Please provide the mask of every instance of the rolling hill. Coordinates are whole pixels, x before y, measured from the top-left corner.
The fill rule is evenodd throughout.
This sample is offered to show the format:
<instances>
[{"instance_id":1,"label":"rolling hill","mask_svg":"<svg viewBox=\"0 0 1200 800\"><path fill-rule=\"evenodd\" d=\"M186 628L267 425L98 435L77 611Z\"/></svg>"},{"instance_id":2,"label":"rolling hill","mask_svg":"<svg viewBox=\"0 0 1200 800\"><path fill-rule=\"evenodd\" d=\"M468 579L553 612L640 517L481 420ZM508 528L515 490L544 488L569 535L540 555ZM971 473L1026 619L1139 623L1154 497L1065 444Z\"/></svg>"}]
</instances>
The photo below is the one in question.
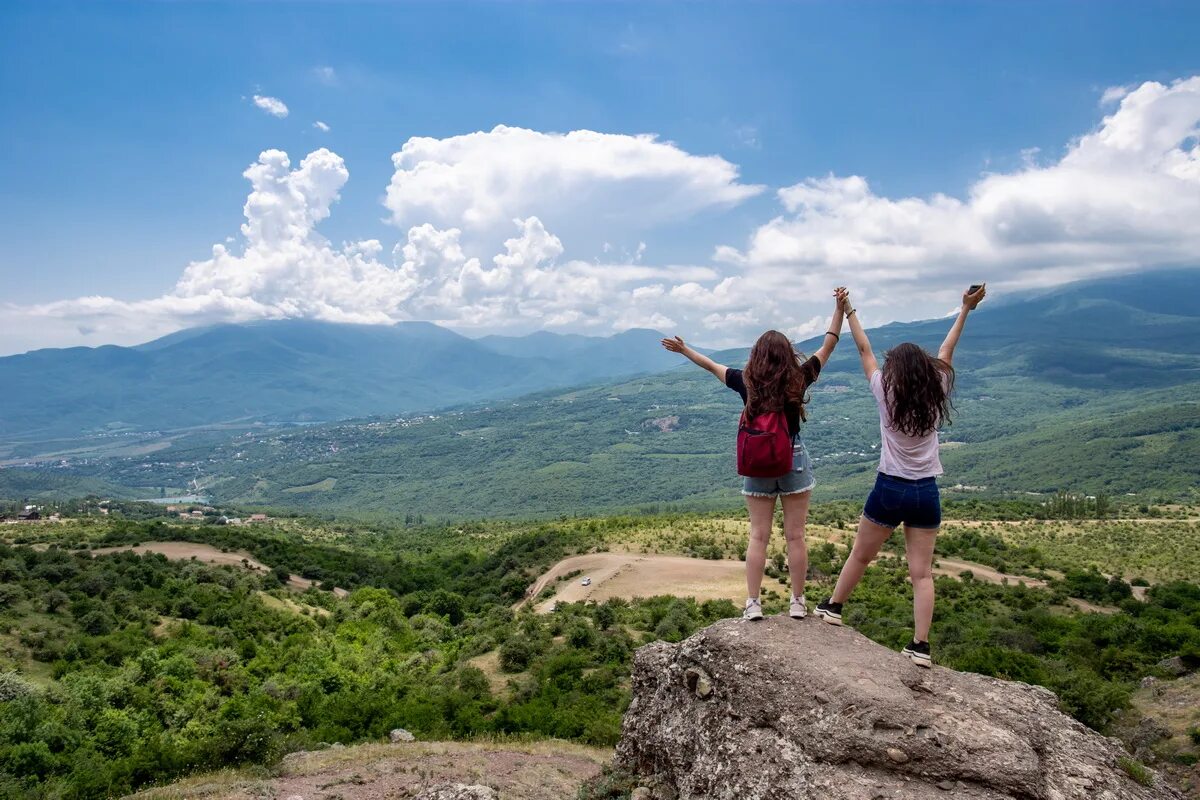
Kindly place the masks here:
<instances>
[{"instance_id":1,"label":"rolling hill","mask_svg":"<svg viewBox=\"0 0 1200 800\"><path fill-rule=\"evenodd\" d=\"M52 470L0 470L0 494L38 496L41 491L61 495L71 479L133 495L170 494L196 480L222 502L356 515L411 514L437 518L542 516L653 507L714 508L739 503L731 445L737 397L689 364L663 372L570 390L552 389L489 405L465 405L431 414L414 414L309 426L257 426L232 434L181 435L160 452L70 463ZM1071 286L996 302L973 315L957 356L956 418L943 433L946 486L987 494L1070 491L1161 497L1193 496L1200 481L1200 316L1191 272L1162 272ZM806 439L816 464L819 499L862 496L874 474L878 433L874 406L849 341L840 346L813 391ZM945 319L883 326L870 332L877 353L905 339L936 348L950 323ZM493 342L503 357L520 357L521 343ZM747 352L734 350L716 356L736 364Z\"/></svg>"}]
</instances>

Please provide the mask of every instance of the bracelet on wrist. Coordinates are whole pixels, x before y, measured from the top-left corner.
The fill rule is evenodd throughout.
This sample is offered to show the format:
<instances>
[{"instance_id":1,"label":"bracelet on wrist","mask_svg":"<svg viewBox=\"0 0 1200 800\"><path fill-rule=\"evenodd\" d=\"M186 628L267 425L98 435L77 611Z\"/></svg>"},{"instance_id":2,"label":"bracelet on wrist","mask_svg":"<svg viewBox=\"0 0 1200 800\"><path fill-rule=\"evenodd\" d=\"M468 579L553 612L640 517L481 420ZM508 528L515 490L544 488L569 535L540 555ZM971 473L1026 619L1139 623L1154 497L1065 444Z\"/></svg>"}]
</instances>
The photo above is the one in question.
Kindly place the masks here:
<instances>
[{"instance_id":1,"label":"bracelet on wrist","mask_svg":"<svg viewBox=\"0 0 1200 800\"><path fill-rule=\"evenodd\" d=\"M856 309L852 309L847 312L846 312L845 316L848 318L852 316L856 313Z\"/></svg>"},{"instance_id":2,"label":"bracelet on wrist","mask_svg":"<svg viewBox=\"0 0 1200 800\"><path fill-rule=\"evenodd\" d=\"M839 340L840 342L840 335L832 331L826 331L825 335L831 335L835 337L835 340Z\"/></svg>"}]
</instances>

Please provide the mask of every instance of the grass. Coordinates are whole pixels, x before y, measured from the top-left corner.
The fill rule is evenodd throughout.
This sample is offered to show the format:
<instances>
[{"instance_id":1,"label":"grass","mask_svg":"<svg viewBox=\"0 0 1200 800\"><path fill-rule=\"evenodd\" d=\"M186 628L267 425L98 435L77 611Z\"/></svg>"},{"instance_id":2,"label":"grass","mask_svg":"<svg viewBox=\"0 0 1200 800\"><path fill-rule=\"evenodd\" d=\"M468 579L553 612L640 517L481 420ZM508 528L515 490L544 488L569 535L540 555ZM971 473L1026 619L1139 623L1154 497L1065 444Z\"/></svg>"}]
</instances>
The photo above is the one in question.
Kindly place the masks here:
<instances>
[{"instance_id":1,"label":"grass","mask_svg":"<svg viewBox=\"0 0 1200 800\"><path fill-rule=\"evenodd\" d=\"M317 482L305 485L292 487L281 490L287 494L296 494L331 491L336 485L339 479L333 477L329 477Z\"/></svg>"},{"instance_id":2,"label":"grass","mask_svg":"<svg viewBox=\"0 0 1200 800\"><path fill-rule=\"evenodd\" d=\"M1037 547L1055 567L1083 569L1094 566L1103 573L1120 575L1126 579L1140 577L1155 583L1164 581L1193 579L1200 571L1200 521L1113 520L1109 521L1028 521L1013 525L997 525L991 530L1011 544Z\"/></svg>"},{"instance_id":3,"label":"grass","mask_svg":"<svg viewBox=\"0 0 1200 800\"><path fill-rule=\"evenodd\" d=\"M1143 786L1150 787L1153 783L1153 779L1149 770L1140 762L1130 757L1123 756L1118 759L1118 766L1133 780Z\"/></svg>"}]
</instances>

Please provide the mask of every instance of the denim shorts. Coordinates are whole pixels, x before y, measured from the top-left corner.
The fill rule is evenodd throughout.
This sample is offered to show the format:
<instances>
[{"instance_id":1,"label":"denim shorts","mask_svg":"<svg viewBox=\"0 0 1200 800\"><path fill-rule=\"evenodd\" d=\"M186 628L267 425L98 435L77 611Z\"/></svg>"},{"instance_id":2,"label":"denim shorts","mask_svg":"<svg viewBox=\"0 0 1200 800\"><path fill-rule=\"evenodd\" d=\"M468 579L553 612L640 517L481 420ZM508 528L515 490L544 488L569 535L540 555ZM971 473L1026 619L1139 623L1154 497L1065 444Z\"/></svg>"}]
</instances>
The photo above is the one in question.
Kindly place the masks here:
<instances>
[{"instance_id":1,"label":"denim shorts","mask_svg":"<svg viewBox=\"0 0 1200 800\"><path fill-rule=\"evenodd\" d=\"M878 473L875 485L868 497L862 513L866 519L878 525L893 529L903 522L907 529L938 529L941 524L941 511L940 494L936 478L908 479Z\"/></svg>"},{"instance_id":2,"label":"denim shorts","mask_svg":"<svg viewBox=\"0 0 1200 800\"><path fill-rule=\"evenodd\" d=\"M815 485L815 481L809 456L803 443L799 442L793 446L793 470L777 478L744 477L743 495L749 496L775 498L784 495L798 494L811 491Z\"/></svg>"}]
</instances>

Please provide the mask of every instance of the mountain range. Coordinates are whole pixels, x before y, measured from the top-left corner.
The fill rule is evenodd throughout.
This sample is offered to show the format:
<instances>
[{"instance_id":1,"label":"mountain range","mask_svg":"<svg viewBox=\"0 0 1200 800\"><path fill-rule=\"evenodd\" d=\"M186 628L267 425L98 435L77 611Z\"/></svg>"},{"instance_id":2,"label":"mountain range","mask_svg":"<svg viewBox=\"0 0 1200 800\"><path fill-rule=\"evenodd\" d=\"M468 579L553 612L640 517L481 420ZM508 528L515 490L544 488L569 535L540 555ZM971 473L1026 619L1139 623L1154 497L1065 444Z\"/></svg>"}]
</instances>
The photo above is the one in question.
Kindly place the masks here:
<instances>
[{"instance_id":1,"label":"mountain range","mask_svg":"<svg viewBox=\"0 0 1200 800\"><path fill-rule=\"evenodd\" d=\"M260 422L317 422L379 414L395 414L515 396L533 391L662 370L677 362L658 346L659 332L637 329L602 338L541 332L523 337L492 336L474 340L428 322L408 322L387 326L353 325L297 320L220 325L181 331L139 346L47 349L0 359L0 437L26 441L104 432L168 430L219 424Z\"/></svg>"},{"instance_id":2,"label":"mountain range","mask_svg":"<svg viewBox=\"0 0 1200 800\"><path fill-rule=\"evenodd\" d=\"M169 496L199 485L223 503L357 516L530 517L669 506L687 510L729 506L739 500L731 446L739 399L707 374L659 348L656 331L638 331L624 337L491 337L467 343L491 365L559 363L581 371L622 366L643 372L563 388L567 375L555 375L536 391L519 396L514 385L505 401L455 403L448 391L420 409L439 413L377 416L304 426L258 425L231 431L178 432L158 439L134 439L134 446L106 458L63 454L61 463L30 469L0 469L0 497L60 497L91 492L137 497ZM955 419L942 433L947 492L1001 495L1066 491L1194 500L1200 481L1200 306L1195 271L1156 271L1005 297L992 297L972 315L955 357ZM846 335L812 391L806 434L821 499L861 497L877 465L878 420L852 344ZM951 322L945 318L875 327L869 333L877 355L903 340L936 350ZM334 363L344 340L319 337L305 349L307 362ZM186 342L208 342L215 333L205 332L153 344L164 354ZM744 347L712 355L734 367L749 353ZM227 332L243 343L246 331L281 330L281 326L242 326ZM299 329L341 336L341 327L301 325ZM300 374L295 385L316 386L312 375ZM809 352L821 341L814 337L797 345ZM442 332L422 326L436 342Z\"/></svg>"}]
</instances>

